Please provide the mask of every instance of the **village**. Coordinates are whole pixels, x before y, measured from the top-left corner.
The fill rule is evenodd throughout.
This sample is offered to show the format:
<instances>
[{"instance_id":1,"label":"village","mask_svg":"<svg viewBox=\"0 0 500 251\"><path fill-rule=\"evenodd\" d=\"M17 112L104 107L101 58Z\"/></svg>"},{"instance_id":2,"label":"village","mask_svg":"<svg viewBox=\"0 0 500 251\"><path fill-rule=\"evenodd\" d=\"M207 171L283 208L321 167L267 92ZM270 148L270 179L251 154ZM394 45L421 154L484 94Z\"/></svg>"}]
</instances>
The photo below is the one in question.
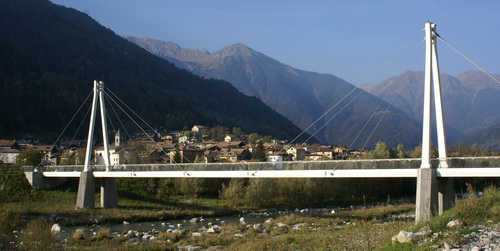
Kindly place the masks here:
<instances>
[{"instance_id":1,"label":"village","mask_svg":"<svg viewBox=\"0 0 500 251\"><path fill-rule=\"evenodd\" d=\"M227 162L256 161L278 162L283 161L310 161L344 159L362 156L367 150L349 149L338 146L328 146L317 144L298 144L292 145L286 140L280 140L267 136L261 136L255 133L247 135L238 128L229 129L219 126L212 128L200 125L194 125L190 130L167 132L136 133L129 135L118 130L114 136L114 141L110 142L109 151L112 165L129 164L174 163ZM23 164L17 162L17 157L23 152L29 151L39 153L42 158L40 165L83 165L84 163L87 140L61 140L53 145L41 143L36 137L20 140L0 140L0 161L7 164ZM93 164L100 165L104 164L104 146L94 141L94 160Z\"/></svg>"}]
</instances>

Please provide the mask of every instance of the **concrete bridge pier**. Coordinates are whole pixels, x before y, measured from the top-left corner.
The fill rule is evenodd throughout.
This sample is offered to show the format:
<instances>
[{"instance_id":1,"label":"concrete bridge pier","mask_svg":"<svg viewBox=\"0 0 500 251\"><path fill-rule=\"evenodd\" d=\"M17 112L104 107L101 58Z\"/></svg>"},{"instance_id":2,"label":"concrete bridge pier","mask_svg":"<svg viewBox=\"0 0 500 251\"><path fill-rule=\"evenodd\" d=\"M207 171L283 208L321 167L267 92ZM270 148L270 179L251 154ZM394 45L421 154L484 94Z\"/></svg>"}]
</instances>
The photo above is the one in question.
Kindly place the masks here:
<instances>
[{"instance_id":1,"label":"concrete bridge pier","mask_svg":"<svg viewBox=\"0 0 500 251\"><path fill-rule=\"evenodd\" d=\"M438 191L436 175L435 169L431 168L421 168L418 170L417 179L416 204L415 218L416 222L429 219L438 209Z\"/></svg>"},{"instance_id":2,"label":"concrete bridge pier","mask_svg":"<svg viewBox=\"0 0 500 251\"><path fill-rule=\"evenodd\" d=\"M98 180L98 183L101 188L101 201L100 203L102 208L113 208L118 207L118 200L116 184L116 179L114 178L103 178Z\"/></svg>"},{"instance_id":3,"label":"concrete bridge pier","mask_svg":"<svg viewBox=\"0 0 500 251\"><path fill-rule=\"evenodd\" d=\"M95 182L94 178L93 173L92 171L82 171L80 177L78 191L77 199L77 203L76 207L79 209L86 208L94 209L95 205Z\"/></svg>"},{"instance_id":4,"label":"concrete bridge pier","mask_svg":"<svg viewBox=\"0 0 500 251\"><path fill-rule=\"evenodd\" d=\"M118 199L116 186L116 182L115 178L109 178L95 179L91 170L86 172L82 172L80 177L79 184L77 199L77 203L76 207L79 209L85 208L94 209L95 207L95 185L101 186L101 199L100 204L102 208L112 208L118 206Z\"/></svg>"},{"instance_id":5,"label":"concrete bridge pier","mask_svg":"<svg viewBox=\"0 0 500 251\"><path fill-rule=\"evenodd\" d=\"M455 203L454 181L454 179L452 178L441 178L439 179L438 180L438 195L439 215L440 215L446 210L452 208Z\"/></svg>"}]
</instances>

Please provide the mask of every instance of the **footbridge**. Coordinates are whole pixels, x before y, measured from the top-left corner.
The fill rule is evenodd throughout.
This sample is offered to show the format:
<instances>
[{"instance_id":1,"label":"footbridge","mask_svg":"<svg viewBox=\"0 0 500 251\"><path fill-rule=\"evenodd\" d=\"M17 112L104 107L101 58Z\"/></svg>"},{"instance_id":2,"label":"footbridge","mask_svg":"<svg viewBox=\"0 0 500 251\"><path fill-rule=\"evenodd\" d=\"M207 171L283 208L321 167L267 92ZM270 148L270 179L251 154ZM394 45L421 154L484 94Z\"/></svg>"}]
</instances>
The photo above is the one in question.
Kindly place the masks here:
<instances>
[{"instance_id":1,"label":"footbridge","mask_svg":"<svg viewBox=\"0 0 500 251\"><path fill-rule=\"evenodd\" d=\"M248 162L224 163L199 163L177 164L139 164L117 165L108 168L104 165L92 165L92 173L95 178L417 178L419 168L421 164L421 159L417 158L409 159L381 159L359 160L303 161L269 162ZM434 169L437 178L482 177L500 177L500 155L490 157L467 157L447 158L449 168L438 168ZM25 167L24 172L40 172L44 178L79 178L84 169L84 165L69 165L67 166L46 166L38 168L30 167ZM437 166L440 159L433 159L432 163Z\"/></svg>"},{"instance_id":2,"label":"footbridge","mask_svg":"<svg viewBox=\"0 0 500 251\"><path fill-rule=\"evenodd\" d=\"M454 205L453 177L500 177L500 157L447 158L446 147L436 44L437 33L435 24L428 21L425 25L425 40L426 44L425 61L425 70L422 135L422 158L408 159L307 161L277 162L201 163L179 164L114 165L111 166L104 101L104 83L95 81L93 101L87 142L93 142L94 130L98 103L100 103L100 109L103 137L104 152L103 156L105 165L101 166L93 165L92 157L92 144L88 144L85 159L85 166L48 166L36 168L26 166L25 173L32 184L46 180L71 177L79 178L79 185L77 201L77 208L94 208L95 192L95 185L101 186L101 204L102 208L117 207L118 201L115 180L117 178L217 178L415 178L417 182L416 193L416 222L428 219L436 212L440 213ZM431 159L431 107L434 107L437 141L438 159Z\"/></svg>"}]
</instances>

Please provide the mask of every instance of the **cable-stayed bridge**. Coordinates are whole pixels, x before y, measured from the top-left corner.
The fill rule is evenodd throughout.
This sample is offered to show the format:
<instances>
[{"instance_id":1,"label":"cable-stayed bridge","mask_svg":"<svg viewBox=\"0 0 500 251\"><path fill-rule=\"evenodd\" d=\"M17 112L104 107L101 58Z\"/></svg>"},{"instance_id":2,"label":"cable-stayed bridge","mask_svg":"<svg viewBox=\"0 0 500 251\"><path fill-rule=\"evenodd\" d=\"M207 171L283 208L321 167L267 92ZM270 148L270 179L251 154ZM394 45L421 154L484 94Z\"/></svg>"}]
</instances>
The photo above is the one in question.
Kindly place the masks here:
<instances>
[{"instance_id":1,"label":"cable-stayed bridge","mask_svg":"<svg viewBox=\"0 0 500 251\"><path fill-rule=\"evenodd\" d=\"M95 178L416 178L422 159L412 158L410 159L388 159L305 161L265 162L203 163L161 164L131 164L110 166L109 168L104 165L94 165L92 169ZM436 176L440 178L465 177L500 177L500 156L493 156L489 157L462 157L446 158L451 168L436 168ZM63 166L43 166L43 176L48 178L67 177L79 178L84 168L84 164ZM432 159L433 165L437 167L439 159Z\"/></svg>"},{"instance_id":2,"label":"cable-stayed bridge","mask_svg":"<svg viewBox=\"0 0 500 251\"><path fill-rule=\"evenodd\" d=\"M422 157L417 159L352 160L271 162L206 163L172 164L151 164L111 165L107 135L106 112L104 101L104 83L95 81L93 101L88 138L87 142L93 142L96 115L99 103L103 135L104 151L103 158L106 165L93 165L91 160L92 152L92 144L87 144L85 165L61 166L25 167L25 172L32 185L53 178L72 177L80 179L77 203L77 208L94 208L95 185L101 186L101 204L103 208L116 207L118 203L115 178L130 178L165 177L174 178L413 178L417 178L416 207L416 221L426 220L436 211L441 213L454 203L453 178L460 177L500 177L500 157L447 158L446 148L436 43L437 35L434 23L427 22L425 26L426 42L425 79L422 143ZM433 98L434 103L439 155L438 159L431 159L431 102Z\"/></svg>"}]
</instances>

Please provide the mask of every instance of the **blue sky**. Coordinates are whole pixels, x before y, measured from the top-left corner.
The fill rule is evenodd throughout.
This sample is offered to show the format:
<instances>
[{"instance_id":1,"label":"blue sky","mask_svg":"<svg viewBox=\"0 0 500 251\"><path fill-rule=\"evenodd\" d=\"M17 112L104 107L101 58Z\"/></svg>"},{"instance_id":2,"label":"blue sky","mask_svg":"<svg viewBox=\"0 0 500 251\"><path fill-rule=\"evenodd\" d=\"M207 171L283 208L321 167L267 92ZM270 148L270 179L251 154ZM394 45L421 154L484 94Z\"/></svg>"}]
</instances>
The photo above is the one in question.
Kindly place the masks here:
<instances>
[{"instance_id":1,"label":"blue sky","mask_svg":"<svg viewBox=\"0 0 500 251\"><path fill-rule=\"evenodd\" d=\"M204 49L214 52L225 46L240 42L281 62L299 69L332 74L356 85L366 82L379 82L388 77L402 73L406 70L423 70L423 28L426 21L436 22L438 34L489 72L500 74L500 1L494 0L469 1L459 0L430 1L384 0L339 1L333 0L308 1L260 0L247 1L217 0L50 0L54 3L74 8L86 13L103 25L122 35L145 37L174 42L185 48ZM438 42L441 72L456 75L475 67L443 44ZM382 67L387 60L397 54L400 60Z\"/></svg>"}]
</instances>

